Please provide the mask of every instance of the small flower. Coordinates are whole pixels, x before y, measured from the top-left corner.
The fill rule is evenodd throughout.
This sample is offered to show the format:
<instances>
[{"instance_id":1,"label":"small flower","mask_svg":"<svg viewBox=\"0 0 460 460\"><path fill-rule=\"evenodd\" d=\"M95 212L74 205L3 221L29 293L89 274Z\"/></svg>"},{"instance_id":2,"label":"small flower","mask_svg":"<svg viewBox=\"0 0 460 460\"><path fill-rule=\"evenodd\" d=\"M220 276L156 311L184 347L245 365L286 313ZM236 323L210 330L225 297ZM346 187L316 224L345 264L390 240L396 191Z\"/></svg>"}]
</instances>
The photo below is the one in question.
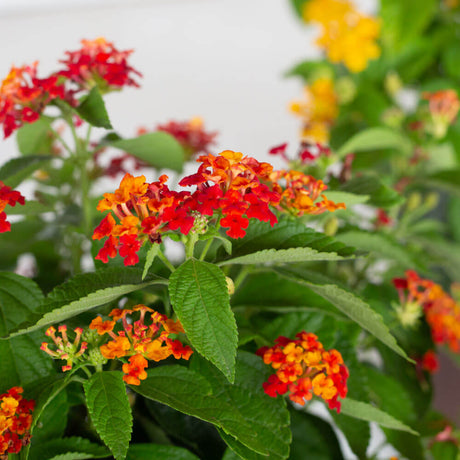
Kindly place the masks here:
<instances>
[{"instance_id":1,"label":"small flower","mask_svg":"<svg viewBox=\"0 0 460 460\"><path fill-rule=\"evenodd\" d=\"M434 92L426 92L422 93L422 98L428 101L431 121L427 126L427 130L435 137L439 139L443 138L446 135L449 125L453 124L460 109L460 101L456 91L452 89L447 89Z\"/></svg>"},{"instance_id":2,"label":"small flower","mask_svg":"<svg viewBox=\"0 0 460 460\"><path fill-rule=\"evenodd\" d=\"M12 225L5 219L7 218L6 214L4 210L7 205L14 206L18 203L21 205L25 205L25 198L17 191L13 190L9 187L5 185L1 180L0 183L0 233L10 231Z\"/></svg>"}]
</instances>

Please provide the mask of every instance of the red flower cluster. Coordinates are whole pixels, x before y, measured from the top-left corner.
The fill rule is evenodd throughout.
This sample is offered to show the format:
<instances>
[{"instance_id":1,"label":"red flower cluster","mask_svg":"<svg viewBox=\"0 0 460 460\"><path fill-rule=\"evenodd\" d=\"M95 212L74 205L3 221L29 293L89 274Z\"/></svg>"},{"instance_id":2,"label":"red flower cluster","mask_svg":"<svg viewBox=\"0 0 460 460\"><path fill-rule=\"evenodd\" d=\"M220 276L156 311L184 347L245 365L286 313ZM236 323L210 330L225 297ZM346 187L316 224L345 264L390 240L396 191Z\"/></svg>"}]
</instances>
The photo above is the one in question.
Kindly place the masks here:
<instances>
[{"instance_id":1,"label":"red flower cluster","mask_svg":"<svg viewBox=\"0 0 460 460\"><path fill-rule=\"evenodd\" d=\"M11 230L11 225L6 219L7 217L4 211L6 205L15 206L17 202L21 205L25 205L25 199L20 192L13 190L9 187L5 185L1 180L0 182L0 234Z\"/></svg>"},{"instance_id":2,"label":"red flower cluster","mask_svg":"<svg viewBox=\"0 0 460 460\"><path fill-rule=\"evenodd\" d=\"M419 306L423 310L427 322L431 329L433 341L438 344L447 344L453 352L460 353L460 305L437 284L430 280L426 280L419 277L415 271L410 270L406 272L406 278L397 278L392 281L398 291L401 305L414 304Z\"/></svg>"},{"instance_id":3,"label":"red flower cluster","mask_svg":"<svg viewBox=\"0 0 460 460\"><path fill-rule=\"evenodd\" d=\"M37 78L37 61L30 66L14 67L13 66L0 88L0 124L2 124L5 138L9 137L13 132L25 123L32 123L36 121L48 103L56 98L64 99L64 86L58 83L58 77L54 75L44 79Z\"/></svg>"},{"instance_id":4,"label":"red flower cluster","mask_svg":"<svg viewBox=\"0 0 460 460\"><path fill-rule=\"evenodd\" d=\"M29 444L31 436L29 432L32 422L32 414L35 404L34 400L27 400L22 398L23 388L19 387L13 387L0 396L0 460L8 460L8 453L19 453L23 446Z\"/></svg>"},{"instance_id":5,"label":"red flower cluster","mask_svg":"<svg viewBox=\"0 0 460 460\"><path fill-rule=\"evenodd\" d=\"M339 414L341 405L337 397L345 398L347 392L347 380L349 375L348 368L344 365L341 353L334 349L326 351L316 335L303 331L296 335L297 339L293 340L282 336L276 338L274 347L261 347L256 354L262 357L266 365L270 364L276 370L263 385L265 393L272 397L288 393L291 400L297 404L304 405L306 401L311 400L314 394L327 401L330 409L336 409Z\"/></svg>"},{"instance_id":6,"label":"red flower cluster","mask_svg":"<svg viewBox=\"0 0 460 460\"><path fill-rule=\"evenodd\" d=\"M205 131L202 119L198 117L194 117L188 121L181 122L175 121L171 121L165 124L157 126L157 131L162 131L170 134L181 144L185 151L186 159L188 159L197 154L209 154L209 147L215 143L215 137L217 136L217 132L209 132Z\"/></svg>"},{"instance_id":7,"label":"red flower cluster","mask_svg":"<svg viewBox=\"0 0 460 460\"><path fill-rule=\"evenodd\" d=\"M99 316L92 321L89 327L97 331L99 335L109 334L112 339L100 347L101 354L108 359L122 358L129 356L129 362L123 365L124 381L129 384L139 385L141 380L146 379L147 375L145 370L148 366L148 360L158 361L163 360L172 355L177 359L182 358L188 360L194 351L188 346L184 346L179 340L169 338L170 334L184 333L184 331L179 321L174 321L144 305L135 305L132 309L113 309L109 315L113 319L105 321ZM124 328L117 333L113 332L116 322L121 319ZM136 312L140 312L139 320L135 321L128 320L127 315L131 315ZM146 314L149 313L151 322L149 325L145 324Z\"/></svg>"},{"instance_id":8,"label":"red flower cluster","mask_svg":"<svg viewBox=\"0 0 460 460\"><path fill-rule=\"evenodd\" d=\"M328 147L323 145L319 143L312 144L308 142L303 141L300 145L297 155L298 159L303 164L310 164L316 162L319 158L324 157L328 157L331 155L331 151ZM291 161L287 156L286 151L289 144L285 143L274 147L270 149L268 153L272 155L279 155L285 161L288 163ZM297 162L297 159L292 160Z\"/></svg>"},{"instance_id":9,"label":"red flower cluster","mask_svg":"<svg viewBox=\"0 0 460 460\"><path fill-rule=\"evenodd\" d=\"M120 89L125 86L130 86L139 87L138 83L133 79L133 74L141 77L140 73L128 64L127 60L133 50L120 51L115 48L113 44L101 37L94 40L81 40L82 48L76 51L66 51L67 59L59 61L67 67L57 73L59 75L65 77L78 85L78 90L85 89L90 89L95 85L103 92Z\"/></svg>"}]
</instances>

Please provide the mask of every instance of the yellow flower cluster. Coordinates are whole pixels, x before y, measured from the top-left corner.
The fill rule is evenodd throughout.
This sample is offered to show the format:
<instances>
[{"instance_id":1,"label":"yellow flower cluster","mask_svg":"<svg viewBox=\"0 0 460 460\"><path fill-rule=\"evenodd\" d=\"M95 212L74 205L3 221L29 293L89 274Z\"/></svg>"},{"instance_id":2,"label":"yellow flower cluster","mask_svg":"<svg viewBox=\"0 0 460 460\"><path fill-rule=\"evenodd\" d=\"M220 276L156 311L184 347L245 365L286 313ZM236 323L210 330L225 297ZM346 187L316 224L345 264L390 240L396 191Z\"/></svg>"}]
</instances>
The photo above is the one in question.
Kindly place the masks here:
<instances>
[{"instance_id":1,"label":"yellow flower cluster","mask_svg":"<svg viewBox=\"0 0 460 460\"><path fill-rule=\"evenodd\" d=\"M349 0L312 0L304 4L303 17L306 22L316 22L322 25L322 33L316 43L326 51L329 60L334 63L342 62L352 72L359 72L365 69L369 60L378 58L381 50L375 42L380 32L380 24L376 19L362 14L355 9Z\"/></svg>"},{"instance_id":2,"label":"yellow flower cluster","mask_svg":"<svg viewBox=\"0 0 460 460\"><path fill-rule=\"evenodd\" d=\"M329 78L323 77L316 80L311 84L305 87L305 99L300 101L293 101L290 105L290 111L303 119L303 126L301 136L304 140L322 143L327 143L329 140L329 132L332 125L338 115L338 103L337 96L334 89L334 82Z\"/></svg>"}]
</instances>

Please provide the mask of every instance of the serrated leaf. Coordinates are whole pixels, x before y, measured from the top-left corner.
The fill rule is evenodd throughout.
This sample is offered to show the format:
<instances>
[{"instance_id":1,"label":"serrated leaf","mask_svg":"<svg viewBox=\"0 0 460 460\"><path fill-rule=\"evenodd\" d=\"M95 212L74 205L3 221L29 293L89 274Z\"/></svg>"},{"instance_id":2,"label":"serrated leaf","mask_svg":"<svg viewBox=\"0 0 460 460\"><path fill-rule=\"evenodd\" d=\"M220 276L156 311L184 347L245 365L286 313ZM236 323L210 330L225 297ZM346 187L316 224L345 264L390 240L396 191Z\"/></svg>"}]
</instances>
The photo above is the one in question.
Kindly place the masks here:
<instances>
[{"instance_id":1,"label":"serrated leaf","mask_svg":"<svg viewBox=\"0 0 460 460\"><path fill-rule=\"evenodd\" d=\"M264 460L270 457L260 454L250 449L243 444L239 442L236 438L228 434L221 429L217 428L219 434L224 442L228 445L232 452L226 452L222 460L236 459L237 460L243 459L246 460Z\"/></svg>"},{"instance_id":2,"label":"serrated leaf","mask_svg":"<svg viewBox=\"0 0 460 460\"><path fill-rule=\"evenodd\" d=\"M107 448L101 445L90 442L88 439L77 437L67 437L59 438L36 445L34 445L35 436L33 438L32 445L29 454L29 460L54 460L61 459L70 460L100 458L107 458L110 454Z\"/></svg>"},{"instance_id":3,"label":"serrated leaf","mask_svg":"<svg viewBox=\"0 0 460 460\"><path fill-rule=\"evenodd\" d=\"M142 280L144 280L155 258L160 251L161 249L159 244L153 244L149 250L148 250L144 267L142 275Z\"/></svg>"},{"instance_id":4,"label":"serrated leaf","mask_svg":"<svg viewBox=\"0 0 460 460\"><path fill-rule=\"evenodd\" d=\"M199 460L198 457L193 454L189 451L180 447L168 445L150 444L134 444L129 448L126 460L150 460L164 458L162 459L177 460Z\"/></svg>"},{"instance_id":5,"label":"serrated leaf","mask_svg":"<svg viewBox=\"0 0 460 460\"><path fill-rule=\"evenodd\" d=\"M178 365L161 366L148 371L148 378L139 385L131 388L146 397L168 405L186 414L191 415L214 424L236 439L247 447L271 458L287 459L290 441L289 418L284 399L280 398L270 398L263 391L262 384L267 376L267 368L261 359L247 352L239 352L236 367L235 383L231 385L218 370L206 361L195 356L192 360L193 371Z\"/></svg>"},{"instance_id":6,"label":"serrated leaf","mask_svg":"<svg viewBox=\"0 0 460 460\"><path fill-rule=\"evenodd\" d=\"M90 91L81 101L76 110L79 116L93 126L108 129L112 129L112 127L105 105L104 101L98 88L95 86Z\"/></svg>"},{"instance_id":7,"label":"serrated leaf","mask_svg":"<svg viewBox=\"0 0 460 460\"><path fill-rule=\"evenodd\" d=\"M365 302L350 292L343 289L336 285L326 284L315 284L310 282L306 279L301 278L298 274L294 276L287 270L278 269L277 271L282 275L286 276L290 279L304 285L328 301L350 318L373 335L379 340L401 356L410 361L405 352L397 343L395 338L391 334L381 315L376 312Z\"/></svg>"},{"instance_id":8,"label":"serrated leaf","mask_svg":"<svg viewBox=\"0 0 460 460\"><path fill-rule=\"evenodd\" d=\"M39 349L43 336L39 333L12 339L8 341L0 341L0 394L13 386L25 385L37 379L54 373L52 361L48 356ZM16 274L7 272L0 272L0 334L5 335L14 328L26 318L32 316L43 300L43 294L34 281Z\"/></svg>"},{"instance_id":9,"label":"serrated leaf","mask_svg":"<svg viewBox=\"0 0 460 460\"><path fill-rule=\"evenodd\" d=\"M417 267L423 269L420 261L416 259L412 253L406 247L402 245L392 237L388 235L380 233L370 233L365 231L355 230L336 235L336 238L346 244L355 246L358 249L366 251L372 254L377 254L383 259L395 260L403 268L412 268Z\"/></svg>"},{"instance_id":10,"label":"serrated leaf","mask_svg":"<svg viewBox=\"0 0 460 460\"><path fill-rule=\"evenodd\" d=\"M294 263L314 261L338 260L342 260L345 258L331 252L319 252L311 248L294 248L277 250L275 249L268 249L227 260L219 263L218 265L239 264L247 265L248 264L261 264L268 263L273 264ZM352 258L355 256L350 256L347 258Z\"/></svg>"},{"instance_id":11,"label":"serrated leaf","mask_svg":"<svg viewBox=\"0 0 460 460\"><path fill-rule=\"evenodd\" d=\"M184 153L182 147L174 137L167 133L163 132L156 132L142 135L135 138L119 140L109 143L114 147L125 151L146 162L151 166L158 168L166 168L181 172L184 160Z\"/></svg>"},{"instance_id":12,"label":"serrated leaf","mask_svg":"<svg viewBox=\"0 0 460 460\"><path fill-rule=\"evenodd\" d=\"M341 412L345 415L371 422L375 422L384 427L396 430L405 431L415 435L419 434L411 428L387 413L367 403L353 400L347 397L342 401Z\"/></svg>"},{"instance_id":13,"label":"serrated leaf","mask_svg":"<svg viewBox=\"0 0 460 460\"><path fill-rule=\"evenodd\" d=\"M222 371L229 380L233 382L234 376L235 358L237 346L237 332L235 319L230 307L228 290L225 276L221 270L215 265L193 259L189 259L174 271L169 280L169 291L173 307L193 347Z\"/></svg>"},{"instance_id":14,"label":"serrated leaf","mask_svg":"<svg viewBox=\"0 0 460 460\"><path fill-rule=\"evenodd\" d=\"M35 122L25 124L20 128L18 129L16 139L19 151L24 155L33 155L45 153L49 153L52 141L51 133L50 120L43 116Z\"/></svg>"},{"instance_id":15,"label":"serrated leaf","mask_svg":"<svg viewBox=\"0 0 460 460\"><path fill-rule=\"evenodd\" d=\"M39 312L31 319L21 324L10 332L9 337L19 336L67 319L99 306L113 301L126 294L154 284L167 284L166 280L156 277L152 277L143 282L141 280L141 269L114 268L104 269L95 272L78 275L53 290L44 301L40 307Z\"/></svg>"},{"instance_id":16,"label":"serrated leaf","mask_svg":"<svg viewBox=\"0 0 460 460\"><path fill-rule=\"evenodd\" d=\"M351 138L337 151L337 155L341 158L350 153L354 153L363 151L367 151L389 149L395 149L405 154L410 154L412 147L410 141L405 137L393 129L381 127L372 127L358 133Z\"/></svg>"},{"instance_id":17,"label":"serrated leaf","mask_svg":"<svg viewBox=\"0 0 460 460\"><path fill-rule=\"evenodd\" d=\"M0 169L0 180L10 187L14 188L27 178L34 172L48 163L52 157L48 155L28 155L30 156L15 158L10 160L3 165Z\"/></svg>"},{"instance_id":18,"label":"serrated leaf","mask_svg":"<svg viewBox=\"0 0 460 460\"><path fill-rule=\"evenodd\" d=\"M97 372L83 385L86 399L86 404L93 424L100 437L112 452L116 460L125 459L131 437L132 423L132 416L127 394L123 380L123 373L116 371L106 372Z\"/></svg>"}]
</instances>

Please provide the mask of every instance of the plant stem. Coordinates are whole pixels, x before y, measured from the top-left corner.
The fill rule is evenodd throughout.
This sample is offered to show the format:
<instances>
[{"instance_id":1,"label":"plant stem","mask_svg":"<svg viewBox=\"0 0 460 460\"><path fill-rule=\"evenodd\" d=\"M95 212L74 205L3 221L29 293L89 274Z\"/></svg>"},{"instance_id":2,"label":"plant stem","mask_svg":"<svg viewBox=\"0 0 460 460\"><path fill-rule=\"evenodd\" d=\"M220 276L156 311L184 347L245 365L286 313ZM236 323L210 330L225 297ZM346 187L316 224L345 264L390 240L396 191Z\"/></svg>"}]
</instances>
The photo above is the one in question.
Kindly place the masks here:
<instances>
[{"instance_id":1,"label":"plant stem","mask_svg":"<svg viewBox=\"0 0 460 460\"><path fill-rule=\"evenodd\" d=\"M210 248L213 241L213 238L210 238L207 242L200 256L199 260L202 261L204 260L207 253L209 249Z\"/></svg>"},{"instance_id":2,"label":"plant stem","mask_svg":"<svg viewBox=\"0 0 460 460\"><path fill-rule=\"evenodd\" d=\"M171 272L175 272L175 268L163 253L161 250L158 252L158 256L161 261L169 268Z\"/></svg>"}]
</instances>

